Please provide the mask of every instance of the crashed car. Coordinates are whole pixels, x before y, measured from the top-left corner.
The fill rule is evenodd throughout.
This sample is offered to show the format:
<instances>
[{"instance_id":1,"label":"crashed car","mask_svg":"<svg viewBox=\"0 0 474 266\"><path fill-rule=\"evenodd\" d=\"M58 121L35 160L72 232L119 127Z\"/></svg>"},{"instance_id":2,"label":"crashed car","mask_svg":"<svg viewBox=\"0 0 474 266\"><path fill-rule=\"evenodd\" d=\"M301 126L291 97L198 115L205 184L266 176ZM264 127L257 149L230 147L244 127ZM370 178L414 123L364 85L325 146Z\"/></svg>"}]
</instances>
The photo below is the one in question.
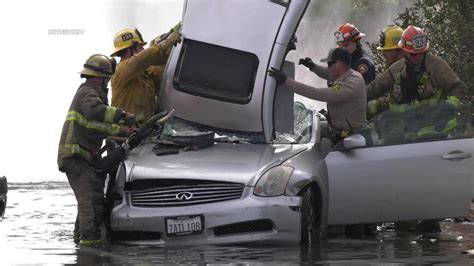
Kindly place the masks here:
<instances>
[{"instance_id":1,"label":"crashed car","mask_svg":"<svg viewBox=\"0 0 474 266\"><path fill-rule=\"evenodd\" d=\"M310 0L277 1L261 0L246 1L234 0L218 1L185 1L182 32L184 39L171 53L161 86L160 109L175 110L175 117L166 124L161 137L147 141L132 151L119 168L112 187L113 201L110 223L113 238L122 241L163 245L230 244L250 242L285 244L307 244L320 237L328 225L339 225L466 216L473 194L472 180L474 143L471 137L462 134L441 139L384 144L380 133L378 143L361 134L353 134L335 146L329 139L329 125L322 115L294 102L294 94L289 90L277 89L276 81L267 75L269 67L282 68L290 76L294 75L294 63L285 61L286 55L294 48L295 32Z\"/></svg>"}]
</instances>

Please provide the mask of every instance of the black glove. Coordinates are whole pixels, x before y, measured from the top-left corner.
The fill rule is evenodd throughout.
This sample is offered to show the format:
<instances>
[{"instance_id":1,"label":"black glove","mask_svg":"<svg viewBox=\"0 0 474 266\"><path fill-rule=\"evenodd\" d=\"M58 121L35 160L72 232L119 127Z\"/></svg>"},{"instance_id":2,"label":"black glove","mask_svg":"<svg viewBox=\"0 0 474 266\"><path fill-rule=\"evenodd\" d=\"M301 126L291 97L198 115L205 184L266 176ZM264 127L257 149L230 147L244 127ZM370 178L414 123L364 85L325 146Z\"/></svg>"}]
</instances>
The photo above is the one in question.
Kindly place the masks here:
<instances>
[{"instance_id":1,"label":"black glove","mask_svg":"<svg viewBox=\"0 0 474 266\"><path fill-rule=\"evenodd\" d=\"M124 120L124 124L129 127L131 127L135 125L136 123L136 119L134 115L127 112L123 112L123 116L122 119Z\"/></svg>"},{"instance_id":2,"label":"black glove","mask_svg":"<svg viewBox=\"0 0 474 266\"><path fill-rule=\"evenodd\" d=\"M281 70L277 70L277 69L272 67L268 72L270 76L276 79L277 85L279 85L283 83L287 80L287 76Z\"/></svg>"},{"instance_id":3,"label":"black glove","mask_svg":"<svg viewBox=\"0 0 474 266\"><path fill-rule=\"evenodd\" d=\"M302 59L304 58L299 59L299 64L302 65L306 66L309 70L311 70L315 67L315 63L313 62L311 58L307 57L306 58Z\"/></svg>"}]
</instances>

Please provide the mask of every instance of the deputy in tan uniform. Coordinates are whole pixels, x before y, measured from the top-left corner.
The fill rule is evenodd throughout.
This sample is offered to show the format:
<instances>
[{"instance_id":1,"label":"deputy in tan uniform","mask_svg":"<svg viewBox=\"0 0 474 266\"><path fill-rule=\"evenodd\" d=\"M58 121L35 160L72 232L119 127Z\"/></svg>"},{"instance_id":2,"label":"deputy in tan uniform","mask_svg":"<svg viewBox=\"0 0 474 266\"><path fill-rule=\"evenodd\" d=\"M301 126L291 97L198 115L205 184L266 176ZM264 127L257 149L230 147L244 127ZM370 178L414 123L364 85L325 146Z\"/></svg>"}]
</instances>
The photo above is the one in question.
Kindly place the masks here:
<instances>
[{"instance_id":1,"label":"deputy in tan uniform","mask_svg":"<svg viewBox=\"0 0 474 266\"><path fill-rule=\"evenodd\" d=\"M366 127L366 109L367 105L366 86L363 78L361 74L351 68L351 57L350 53L342 48L337 48L331 51L327 59L328 69L332 75L336 78L332 87L320 88L315 88L293 80L289 78L281 71L273 68L269 71L269 75L276 78L278 84L283 84L297 93L306 97L316 100L326 102L330 118L330 124L333 130L342 138L348 135L351 131Z\"/></svg>"},{"instance_id":2,"label":"deputy in tan uniform","mask_svg":"<svg viewBox=\"0 0 474 266\"><path fill-rule=\"evenodd\" d=\"M144 42L140 33L137 29L125 29L120 31L115 35L114 40L115 51L110 55L120 57L121 59L113 76L111 81L112 87L112 106L119 107L130 113L135 114L138 124L142 124L153 115L156 106L158 102L156 89L163 69L158 66L164 66L168 58L169 52L172 47L181 41L181 34L178 32L174 32L168 35L166 39L157 42L145 49L146 42Z\"/></svg>"}]
</instances>

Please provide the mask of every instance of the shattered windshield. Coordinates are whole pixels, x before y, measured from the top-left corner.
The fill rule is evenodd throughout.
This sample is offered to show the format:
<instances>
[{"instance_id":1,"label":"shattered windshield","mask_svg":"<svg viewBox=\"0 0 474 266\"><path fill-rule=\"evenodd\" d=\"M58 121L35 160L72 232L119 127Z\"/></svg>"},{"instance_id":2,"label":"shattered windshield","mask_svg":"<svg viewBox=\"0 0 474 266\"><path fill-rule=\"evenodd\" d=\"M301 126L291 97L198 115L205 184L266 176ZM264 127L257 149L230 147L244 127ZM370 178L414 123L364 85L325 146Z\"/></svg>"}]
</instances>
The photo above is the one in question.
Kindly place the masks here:
<instances>
[{"instance_id":1,"label":"shattered windshield","mask_svg":"<svg viewBox=\"0 0 474 266\"><path fill-rule=\"evenodd\" d=\"M305 108L303 104L299 102L295 102L293 109L293 132L276 132L276 137L273 143L278 144L297 144L308 143L311 139L312 128L313 120L312 121L313 113L311 110Z\"/></svg>"},{"instance_id":2,"label":"shattered windshield","mask_svg":"<svg viewBox=\"0 0 474 266\"><path fill-rule=\"evenodd\" d=\"M165 124L163 131L163 136L180 135L192 135L193 133L214 132L215 141L218 142L239 143L258 144L262 144L266 143L263 134L252 132L246 132L227 130L212 127L189 121L175 117L174 117ZM304 108L304 105L296 104L293 111L293 124L294 126L292 132L275 132L276 137L274 141L271 142L274 144L295 144L306 143L311 140L312 124L312 111Z\"/></svg>"},{"instance_id":3,"label":"shattered windshield","mask_svg":"<svg viewBox=\"0 0 474 266\"><path fill-rule=\"evenodd\" d=\"M174 117L166 123L163 131L163 135L167 136L174 135L192 135L193 133L204 132L214 132L215 142L244 143L255 144L261 144L265 143L264 135L260 133L248 132L243 132L220 129L181 119L177 117Z\"/></svg>"}]
</instances>

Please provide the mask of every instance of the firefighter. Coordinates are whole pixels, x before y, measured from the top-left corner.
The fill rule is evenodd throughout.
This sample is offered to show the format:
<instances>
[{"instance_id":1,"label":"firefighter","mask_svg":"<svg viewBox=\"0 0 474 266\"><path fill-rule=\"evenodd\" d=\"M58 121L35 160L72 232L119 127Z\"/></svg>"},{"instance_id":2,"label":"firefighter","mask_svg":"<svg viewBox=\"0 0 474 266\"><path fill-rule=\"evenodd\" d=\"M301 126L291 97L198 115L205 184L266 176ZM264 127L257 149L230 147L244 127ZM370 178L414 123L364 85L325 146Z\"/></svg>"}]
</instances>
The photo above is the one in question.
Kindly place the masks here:
<instances>
[{"instance_id":1,"label":"firefighter","mask_svg":"<svg viewBox=\"0 0 474 266\"><path fill-rule=\"evenodd\" d=\"M135 114L138 124L141 125L153 115L158 102L158 94L157 90L163 69L162 67L166 64L171 48L181 41L181 33L174 31L165 37L165 39L155 42L146 49L143 47L146 43L137 29L125 29L118 32L114 38L114 44L115 50L110 56L117 56L121 58L115 73L112 77L112 106L120 107L126 111Z\"/></svg>"},{"instance_id":2,"label":"firefighter","mask_svg":"<svg viewBox=\"0 0 474 266\"><path fill-rule=\"evenodd\" d=\"M336 78L332 87L320 88L315 88L293 80L285 75L281 70L277 70L273 68L269 71L269 75L275 78L278 85L284 84L288 88L301 95L316 100L326 102L329 114L329 122L334 133L332 139L336 143L350 134L352 131L365 128L366 124L366 86L361 74L351 69L351 57L348 51L341 48L337 48L331 50L327 59L328 71Z\"/></svg>"},{"instance_id":3,"label":"firefighter","mask_svg":"<svg viewBox=\"0 0 474 266\"><path fill-rule=\"evenodd\" d=\"M467 99L467 88L444 59L429 53L430 42L426 34L421 28L414 26L409 26L404 30L398 45L405 52L404 59L395 62L373 82L368 87L368 99L374 99L388 92L389 96L385 112L381 114L383 119L394 120L388 124L397 125L382 131L392 133L383 137L383 144L397 144L401 142L407 142L431 139L444 139L454 135L461 125L457 115L461 103ZM420 221L416 227L417 232L441 232L438 221Z\"/></svg>"},{"instance_id":4,"label":"firefighter","mask_svg":"<svg viewBox=\"0 0 474 266\"><path fill-rule=\"evenodd\" d=\"M381 51L382 56L385 62L385 70L387 70L390 65L403 58L404 58L404 51L398 46L398 42L400 41L403 31L401 27L394 25L389 25L381 32L380 37L380 42L377 50ZM376 115L379 111L377 110L381 109L381 110L385 109L389 98L388 94L373 100L369 101L368 106L367 114L369 119ZM377 75L376 79L382 76Z\"/></svg>"},{"instance_id":5,"label":"firefighter","mask_svg":"<svg viewBox=\"0 0 474 266\"><path fill-rule=\"evenodd\" d=\"M370 83L375 77L375 66L372 60L363 50L360 41L365 34L360 32L353 24L345 23L340 25L338 29L334 34L337 46L349 51L351 55L351 68L359 72L363 77L366 84ZM321 78L328 80L328 86L331 86L334 79L327 67L315 64L310 57L299 59L299 64L305 65L308 69L316 74Z\"/></svg>"},{"instance_id":6,"label":"firefighter","mask_svg":"<svg viewBox=\"0 0 474 266\"><path fill-rule=\"evenodd\" d=\"M391 96L387 100L387 109L393 113L409 113L415 109L426 114L424 121L436 123L421 125L415 128L411 127L411 132L405 132L399 136L413 140L439 136L445 136L454 130L457 126L457 121L454 115L456 110L459 106L460 102L467 99L467 88L444 59L429 53L429 39L423 30L414 26L409 26L403 33L402 37L398 44L401 49L405 52L404 59L393 63L390 67L368 86L368 100L375 99L387 93Z\"/></svg>"},{"instance_id":7,"label":"firefighter","mask_svg":"<svg viewBox=\"0 0 474 266\"><path fill-rule=\"evenodd\" d=\"M88 58L80 74L86 80L78 89L73 99L62 130L58 151L58 167L61 172L65 172L77 200L78 212L74 233L75 241L80 240L79 245L93 246L101 244L101 233L100 229L102 222L104 196L103 192L105 178L98 170L98 154L104 139L109 135L128 136L127 132L118 124L119 120L130 126L135 123L135 116L118 108L109 106L107 96L108 91L107 86L114 71L114 62L107 57L99 54L94 54Z\"/></svg>"}]
</instances>

